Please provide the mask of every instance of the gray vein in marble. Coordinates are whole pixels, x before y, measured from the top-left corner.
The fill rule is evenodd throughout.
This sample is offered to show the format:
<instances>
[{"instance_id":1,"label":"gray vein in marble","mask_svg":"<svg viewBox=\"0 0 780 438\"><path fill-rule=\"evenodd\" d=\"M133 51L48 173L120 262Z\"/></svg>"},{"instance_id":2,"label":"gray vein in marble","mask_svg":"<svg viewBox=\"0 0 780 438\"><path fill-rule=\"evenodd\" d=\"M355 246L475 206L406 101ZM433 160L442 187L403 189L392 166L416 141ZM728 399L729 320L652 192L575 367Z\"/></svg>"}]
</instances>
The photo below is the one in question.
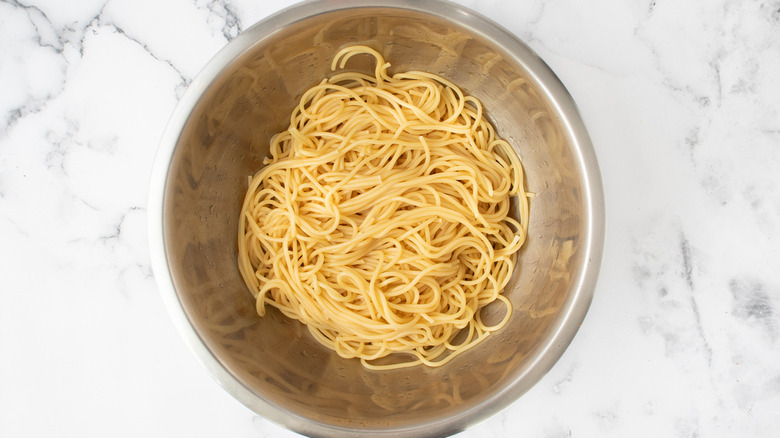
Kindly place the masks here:
<instances>
[{"instance_id":1,"label":"gray vein in marble","mask_svg":"<svg viewBox=\"0 0 780 438\"><path fill-rule=\"evenodd\" d=\"M739 279L734 278L730 281L728 287L733 299L732 315L748 323L755 324L768 335L773 342L777 341L778 330L775 319L775 313L770 296L764 284L755 280Z\"/></svg>"},{"instance_id":2,"label":"gray vein in marble","mask_svg":"<svg viewBox=\"0 0 780 438\"><path fill-rule=\"evenodd\" d=\"M694 167L697 164L694 158L694 153L696 148L700 142L700 127L696 126L690 130L684 141L686 146L688 147L689 157Z\"/></svg>"},{"instance_id":3,"label":"gray vein in marble","mask_svg":"<svg viewBox=\"0 0 780 438\"><path fill-rule=\"evenodd\" d=\"M164 63L174 70L181 80L185 87L188 86L192 79L186 77L170 60L157 56L149 47L149 46L143 43L134 37L129 35L123 28L119 26L114 23L108 23L106 24L112 27L121 35L134 42L144 49L150 56L156 60Z\"/></svg>"},{"instance_id":4,"label":"gray vein in marble","mask_svg":"<svg viewBox=\"0 0 780 438\"><path fill-rule=\"evenodd\" d=\"M112 232L99 236L99 240L104 242L113 241L117 241L121 238L122 234L122 228L129 214L138 211L145 212L145 208L138 206L132 206L121 214L112 231Z\"/></svg>"},{"instance_id":5,"label":"gray vein in marble","mask_svg":"<svg viewBox=\"0 0 780 438\"><path fill-rule=\"evenodd\" d=\"M211 0L206 6L210 14L224 20L224 24L220 30L226 41L230 41L243 31L241 21L232 5L228 1L222 0Z\"/></svg>"},{"instance_id":6,"label":"gray vein in marble","mask_svg":"<svg viewBox=\"0 0 780 438\"><path fill-rule=\"evenodd\" d=\"M640 315L637 320L641 332L645 334L656 334L663 339L667 358L699 356L703 366L712 368L714 352L703 325L702 312L696 297L700 287L696 284L695 253L686 235L678 227L674 226L665 233L652 232L644 243L635 242L638 259L632 267L635 282L645 293L651 305L649 315ZM670 241L675 234L677 242L676 257L667 258L668 247L664 246L660 247L654 246L656 239Z\"/></svg>"},{"instance_id":7,"label":"gray vein in marble","mask_svg":"<svg viewBox=\"0 0 780 438\"><path fill-rule=\"evenodd\" d=\"M15 221L4 213L0 213L0 218L4 219L7 223L11 225L17 234L26 238L30 238L30 233L22 227ZM3 199L2 193L0 193L0 199Z\"/></svg>"},{"instance_id":8,"label":"gray vein in marble","mask_svg":"<svg viewBox=\"0 0 780 438\"><path fill-rule=\"evenodd\" d=\"M634 35L639 43L643 45L649 52L653 61L653 67L650 71L656 71L661 77L660 84L672 92L673 95L682 95L694 102L701 108L710 107L711 101L707 93L703 93L695 90L691 84L680 83L677 73L672 71L664 65L661 54L664 53L663 47L658 47L659 44L654 35L647 35L647 21L641 21L634 30ZM707 81L707 77L701 76L699 81L696 85L700 86ZM649 13L652 14L657 4L653 1L650 6ZM710 69L714 67L713 60L709 64ZM719 73L713 73L713 75L719 78Z\"/></svg>"},{"instance_id":9,"label":"gray vein in marble","mask_svg":"<svg viewBox=\"0 0 780 438\"><path fill-rule=\"evenodd\" d=\"M62 74L64 80L58 81L59 87L52 92L41 98L35 98L31 96L20 106L9 111L6 117L5 124L0 131L0 137L7 134L18 121L28 115L38 113L43 110L50 101L58 97L65 89L65 82L64 78L69 62L65 54L65 47L72 42L65 35L74 31L70 26L58 30L45 13L39 7L32 5L26 5L16 0L0 0L0 3L8 4L15 8L24 10L29 21L35 29L34 41L38 46L50 49L63 60ZM82 37L77 45L80 54L83 55L83 50L80 43Z\"/></svg>"},{"instance_id":10,"label":"gray vein in marble","mask_svg":"<svg viewBox=\"0 0 780 438\"><path fill-rule=\"evenodd\" d=\"M693 274L693 268L691 264L691 257L689 245L688 241L683 234L680 237L680 248L682 256L683 276L690 290L694 291Z\"/></svg>"},{"instance_id":11,"label":"gray vein in marble","mask_svg":"<svg viewBox=\"0 0 780 438\"><path fill-rule=\"evenodd\" d=\"M706 336L702 325L701 314L698 304L694 295L695 290L693 268L691 260L691 252L688 239L681 233L680 240L680 249L682 256L682 271L683 277L689 289L690 293L689 298L694 317L697 330L707 354L707 362L710 367L712 364L713 350Z\"/></svg>"},{"instance_id":12,"label":"gray vein in marble","mask_svg":"<svg viewBox=\"0 0 780 438\"><path fill-rule=\"evenodd\" d=\"M54 130L49 130L46 135L46 139L51 146L51 150L46 154L45 163L48 170L58 169L63 175L68 175L65 165L65 160L70 147L69 143L74 143L73 137L79 128L78 121L65 118L67 125L64 135L60 135Z\"/></svg>"},{"instance_id":13,"label":"gray vein in marble","mask_svg":"<svg viewBox=\"0 0 780 438\"><path fill-rule=\"evenodd\" d=\"M39 8L33 5L26 5L21 3L17 0L0 0L0 3L5 3L17 8L21 8L25 10L29 20L37 30L36 38L38 45L45 47L49 47L53 49L58 53L62 52L64 47L64 43L54 30L54 26L53 25L45 13ZM52 42L45 42L43 33L51 30L54 34L49 36L57 39L56 43ZM48 29L43 29L43 25L48 26Z\"/></svg>"},{"instance_id":14,"label":"gray vein in marble","mask_svg":"<svg viewBox=\"0 0 780 438\"><path fill-rule=\"evenodd\" d=\"M693 87L689 85L680 85L676 83L675 75L672 73L659 66L655 68L665 76L661 84L673 93L673 95L681 95L687 97L690 101L695 103L701 109L709 108L712 102L709 96L705 94L699 93L693 89Z\"/></svg>"},{"instance_id":15,"label":"gray vein in marble","mask_svg":"<svg viewBox=\"0 0 780 438\"><path fill-rule=\"evenodd\" d=\"M546 2L543 1L538 3L537 2L538 6L537 11L535 16L527 21L527 27L534 26L538 26L540 22L545 15L546 6Z\"/></svg>"},{"instance_id":16,"label":"gray vein in marble","mask_svg":"<svg viewBox=\"0 0 780 438\"><path fill-rule=\"evenodd\" d=\"M45 108L48 103L59 96L64 90L65 83L63 81L60 88L55 93L51 93L42 98L29 97L22 105L9 111L6 117L4 126L1 132L7 135L11 128L20 120L29 115L40 113Z\"/></svg>"},{"instance_id":17,"label":"gray vein in marble","mask_svg":"<svg viewBox=\"0 0 780 438\"><path fill-rule=\"evenodd\" d=\"M573 363L564 377L556 382L552 387L552 391L556 394L560 394L562 392L562 388L572 381L574 373L577 368L577 364Z\"/></svg>"},{"instance_id":18,"label":"gray vein in marble","mask_svg":"<svg viewBox=\"0 0 780 438\"><path fill-rule=\"evenodd\" d=\"M723 54L722 48L718 53L708 64L709 68L712 69L716 83L716 90L717 102L716 106L720 106L723 101L723 82L721 74L721 68L719 62Z\"/></svg>"},{"instance_id":19,"label":"gray vein in marble","mask_svg":"<svg viewBox=\"0 0 780 438\"><path fill-rule=\"evenodd\" d=\"M533 2L533 15L527 15L522 18L522 26L514 26L515 33L527 44L534 47L534 50L544 49L546 51L551 51L543 38L537 37L536 32L539 25L544 17L547 3L543 1ZM508 28L512 28L514 23L510 21L503 24ZM466 2L460 2L467 6L475 7Z\"/></svg>"},{"instance_id":20,"label":"gray vein in marble","mask_svg":"<svg viewBox=\"0 0 780 438\"><path fill-rule=\"evenodd\" d=\"M54 94L48 94L42 98L36 98L30 97L21 105L9 111L6 116L3 128L0 133L7 135L11 128L20 120L29 115L41 112L51 100L55 99L64 89L64 83L62 83L62 87Z\"/></svg>"},{"instance_id":21,"label":"gray vein in marble","mask_svg":"<svg viewBox=\"0 0 780 438\"><path fill-rule=\"evenodd\" d=\"M88 30L100 27L111 27L119 34L131 41L135 43L140 47L150 56L157 61L162 62L174 71L181 81L176 90L177 97L179 99L191 82L192 78L187 77L171 60L158 55L146 44L126 31L122 27L110 20L105 19L103 15L108 2L106 2L101 9L86 26L81 41L80 53L83 57L83 43Z\"/></svg>"},{"instance_id":22,"label":"gray vein in marble","mask_svg":"<svg viewBox=\"0 0 780 438\"><path fill-rule=\"evenodd\" d=\"M78 43L77 47L80 55L83 59L84 55L84 44L87 37L87 32L95 27L95 24L100 25L101 18L107 6L109 1L107 0L101 7L99 11L89 20L87 22L83 29L80 32L80 36L78 39Z\"/></svg>"},{"instance_id":23,"label":"gray vein in marble","mask_svg":"<svg viewBox=\"0 0 780 438\"><path fill-rule=\"evenodd\" d=\"M150 264L135 263L135 264L125 266L124 268L120 270L117 277L121 280L126 276L130 275L134 272L139 272L143 280L151 280L155 277ZM120 284L119 290L122 294L124 296L129 299L132 294L132 290L129 290L124 284Z\"/></svg>"}]
</instances>

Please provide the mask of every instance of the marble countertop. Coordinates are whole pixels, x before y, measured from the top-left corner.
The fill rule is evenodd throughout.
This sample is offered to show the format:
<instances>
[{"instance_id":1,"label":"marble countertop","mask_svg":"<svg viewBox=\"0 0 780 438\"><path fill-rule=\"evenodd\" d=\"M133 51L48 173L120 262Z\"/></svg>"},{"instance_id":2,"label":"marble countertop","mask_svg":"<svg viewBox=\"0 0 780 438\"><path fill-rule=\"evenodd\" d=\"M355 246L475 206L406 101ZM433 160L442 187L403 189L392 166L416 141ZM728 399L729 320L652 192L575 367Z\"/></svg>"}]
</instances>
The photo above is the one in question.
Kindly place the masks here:
<instances>
[{"instance_id":1,"label":"marble countertop","mask_svg":"<svg viewBox=\"0 0 780 438\"><path fill-rule=\"evenodd\" d=\"M548 0L459 0L513 31L543 57L574 95L593 140L605 183L608 228L604 261L594 301L578 335L559 362L533 389L499 414L458 435L462 438L524 435L531 437L600 436L695 437L772 436L780 429L780 27L780 1L726 0ZM297 437L253 413L221 389L185 347L163 307L150 267L146 234L146 202L149 178L158 140L178 98L205 63L236 34L293 1L207 0L0 0L0 436L182 436Z\"/></svg>"}]
</instances>

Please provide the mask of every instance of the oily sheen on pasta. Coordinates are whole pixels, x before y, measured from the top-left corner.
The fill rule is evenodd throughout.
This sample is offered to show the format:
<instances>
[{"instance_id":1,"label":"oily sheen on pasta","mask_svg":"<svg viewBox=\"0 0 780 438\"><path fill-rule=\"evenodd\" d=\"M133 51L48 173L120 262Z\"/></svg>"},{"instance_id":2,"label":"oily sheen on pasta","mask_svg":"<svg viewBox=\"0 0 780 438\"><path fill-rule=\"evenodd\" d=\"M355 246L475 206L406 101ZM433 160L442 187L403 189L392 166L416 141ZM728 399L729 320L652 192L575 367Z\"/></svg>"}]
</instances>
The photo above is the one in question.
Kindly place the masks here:
<instances>
[{"instance_id":1,"label":"oily sheen on pasta","mask_svg":"<svg viewBox=\"0 0 780 438\"><path fill-rule=\"evenodd\" d=\"M342 68L353 55L372 56L377 60L374 75L340 71L304 93L291 116L289 129L273 136L267 164L251 178L239 221L238 252L240 272L254 297L260 317L270 304L286 316L303 322L318 341L345 358L359 358L365 367L385 369L419 365L439 366L465 351L508 322L512 305L502 293L512 274L517 252L526 239L528 210L521 163L507 142L497 137L494 127L484 119L480 102L440 76L418 71L388 74L389 65L379 52L364 46L350 46L337 53L331 68ZM481 309L497 300L503 303L504 319L490 326L482 320ZM511 197L519 202L520 222L509 217ZM375 360L391 355L399 358L379 365Z\"/></svg>"}]
</instances>

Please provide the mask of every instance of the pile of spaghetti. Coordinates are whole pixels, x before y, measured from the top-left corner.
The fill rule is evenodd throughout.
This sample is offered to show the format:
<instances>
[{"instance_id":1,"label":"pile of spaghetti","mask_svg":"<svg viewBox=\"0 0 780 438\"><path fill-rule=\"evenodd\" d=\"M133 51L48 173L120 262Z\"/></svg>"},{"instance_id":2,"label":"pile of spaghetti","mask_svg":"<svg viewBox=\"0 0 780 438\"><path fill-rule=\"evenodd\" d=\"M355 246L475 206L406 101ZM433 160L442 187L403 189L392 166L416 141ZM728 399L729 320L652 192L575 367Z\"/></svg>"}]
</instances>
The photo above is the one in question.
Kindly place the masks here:
<instances>
[{"instance_id":1,"label":"pile of spaghetti","mask_svg":"<svg viewBox=\"0 0 780 438\"><path fill-rule=\"evenodd\" d=\"M342 68L353 55L371 55L377 59L374 75L351 72L337 73L305 92L291 117L289 129L273 136L267 164L251 178L239 221L239 269L256 300L258 313L263 316L268 305L278 308L285 316L302 321L318 341L346 358L360 358L365 367L388 369L423 364L437 367L471 347L507 323L513 307L502 292L513 273L516 253L525 241L528 210L521 163L509 144L500 138L483 116L480 102L441 77L423 72L386 73L389 66L381 54L366 46L350 46L337 53L331 68ZM505 316L498 323L484 324L480 309L498 300L504 303ZM510 218L510 197L517 199L520 221ZM375 359L407 353L405 357L377 364Z\"/></svg>"}]
</instances>

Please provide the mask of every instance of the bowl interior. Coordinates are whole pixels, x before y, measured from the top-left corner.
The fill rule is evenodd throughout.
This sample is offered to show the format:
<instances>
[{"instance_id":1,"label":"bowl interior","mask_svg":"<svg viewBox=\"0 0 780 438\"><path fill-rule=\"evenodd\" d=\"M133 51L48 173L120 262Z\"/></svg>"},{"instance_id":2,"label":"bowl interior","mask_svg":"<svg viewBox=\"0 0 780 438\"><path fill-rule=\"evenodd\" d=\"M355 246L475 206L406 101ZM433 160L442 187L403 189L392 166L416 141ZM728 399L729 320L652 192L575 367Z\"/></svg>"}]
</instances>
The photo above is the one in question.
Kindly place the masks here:
<instances>
[{"instance_id":1,"label":"bowl interior","mask_svg":"<svg viewBox=\"0 0 780 438\"><path fill-rule=\"evenodd\" d=\"M270 407L331 428L404 429L466 415L504 399L517 397L539 379L552 362L544 363L544 355L563 346L550 344L575 303L591 298L575 296L587 261L589 238L587 178L573 140L554 103L526 65L479 32L433 15L396 8L363 8L332 11L292 23L260 37L223 69L201 96L181 132L170 163L164 192L163 233L168 266L180 304L203 343L237 382L249 389L260 402L256 405ZM365 370L357 360L345 360L318 344L300 323L286 319L272 308L263 319L256 315L254 301L239 274L235 260L238 216L249 176L261 168L271 135L287 128L291 111L304 91L330 74L330 63L338 49L357 42L378 49L392 65L390 71L422 70L442 75L481 100L498 133L512 144L524 163L528 190L537 194L531 201L529 235L506 293L515 306L509 325L470 351L439 368L423 367L380 372ZM373 67L368 59L352 59L347 67L371 72Z\"/></svg>"}]
</instances>

